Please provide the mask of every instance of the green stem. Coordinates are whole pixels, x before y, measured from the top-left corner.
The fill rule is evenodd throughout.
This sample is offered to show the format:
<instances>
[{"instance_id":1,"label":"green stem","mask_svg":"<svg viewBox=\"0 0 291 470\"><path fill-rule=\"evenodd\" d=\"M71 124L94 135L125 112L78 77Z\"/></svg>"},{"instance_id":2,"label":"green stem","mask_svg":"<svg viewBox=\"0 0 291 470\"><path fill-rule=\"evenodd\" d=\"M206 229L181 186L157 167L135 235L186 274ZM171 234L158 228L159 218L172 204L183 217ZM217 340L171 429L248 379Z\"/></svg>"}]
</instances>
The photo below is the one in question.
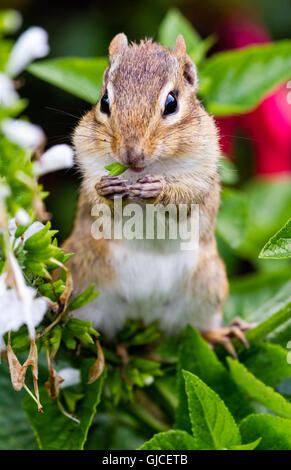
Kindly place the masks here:
<instances>
[{"instance_id":1,"label":"green stem","mask_svg":"<svg viewBox=\"0 0 291 470\"><path fill-rule=\"evenodd\" d=\"M29 388L27 387L25 383L24 382L23 386L26 391L37 404L38 406L38 402L37 399L33 394Z\"/></svg>"},{"instance_id":2,"label":"green stem","mask_svg":"<svg viewBox=\"0 0 291 470\"><path fill-rule=\"evenodd\" d=\"M61 403L59 399L57 399L57 404L59 409L64 416L66 416L66 417L79 425L80 425L80 420L78 419L74 416L66 411Z\"/></svg>"},{"instance_id":3,"label":"green stem","mask_svg":"<svg viewBox=\"0 0 291 470\"><path fill-rule=\"evenodd\" d=\"M279 293L272 301L274 304L274 309L276 303L280 304L281 302L282 307L275 313L271 315L265 320L253 328L248 331L245 336L250 346L254 345L265 339L269 334L273 332L279 327L286 322L291 319L291 302L287 296L287 300L285 297L286 292L290 292L291 282L289 282ZM246 349L239 340L235 339L233 341L233 345L237 354L239 355ZM216 352L219 358L223 360L227 355L226 350L220 346L216 346ZM266 315L268 315L268 309L270 312L270 305L266 305ZM248 318L248 321L254 321L257 319L255 318Z\"/></svg>"},{"instance_id":4,"label":"green stem","mask_svg":"<svg viewBox=\"0 0 291 470\"><path fill-rule=\"evenodd\" d=\"M280 310L270 317L246 333L246 337L249 343L253 344L258 342L265 338L266 336L277 328L284 323L286 323L291 317L291 303L285 306Z\"/></svg>"},{"instance_id":5,"label":"green stem","mask_svg":"<svg viewBox=\"0 0 291 470\"><path fill-rule=\"evenodd\" d=\"M161 396L164 401L166 401L168 405L171 409L173 413L174 413L177 406L177 398L176 394L171 391L167 386L157 380L154 384L155 389L156 389Z\"/></svg>"}]
</instances>

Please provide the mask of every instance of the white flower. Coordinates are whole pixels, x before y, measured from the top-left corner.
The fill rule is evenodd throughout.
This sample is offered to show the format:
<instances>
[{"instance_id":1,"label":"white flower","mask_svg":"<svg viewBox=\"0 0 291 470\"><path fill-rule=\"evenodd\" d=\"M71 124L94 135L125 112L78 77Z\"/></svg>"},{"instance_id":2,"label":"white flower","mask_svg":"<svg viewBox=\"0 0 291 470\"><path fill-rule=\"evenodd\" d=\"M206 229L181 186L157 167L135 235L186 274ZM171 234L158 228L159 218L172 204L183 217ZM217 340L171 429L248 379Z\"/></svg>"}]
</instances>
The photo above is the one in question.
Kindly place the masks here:
<instances>
[{"instance_id":1,"label":"white flower","mask_svg":"<svg viewBox=\"0 0 291 470\"><path fill-rule=\"evenodd\" d=\"M8 229L10 240L10 244L12 245L14 241L15 237L15 235L17 228L16 219L14 218L10 218L8 224Z\"/></svg>"},{"instance_id":2,"label":"white flower","mask_svg":"<svg viewBox=\"0 0 291 470\"><path fill-rule=\"evenodd\" d=\"M57 145L52 147L42 155L41 159L34 164L34 171L37 176L40 176L46 173L59 170L65 168L69 168L73 166L74 162L74 156L73 151L71 147L65 144Z\"/></svg>"},{"instance_id":3,"label":"white flower","mask_svg":"<svg viewBox=\"0 0 291 470\"><path fill-rule=\"evenodd\" d=\"M22 34L21 34L11 51L6 70L8 74L13 77L17 76L19 73L25 69L27 65L31 63L34 59L45 57L49 53L48 36L47 32L43 28L37 27L31 27Z\"/></svg>"},{"instance_id":4,"label":"white flower","mask_svg":"<svg viewBox=\"0 0 291 470\"><path fill-rule=\"evenodd\" d=\"M19 96L15 90L14 87L13 83L9 77L2 73L0 73L0 106L7 107L13 106L16 103L19 98Z\"/></svg>"},{"instance_id":5,"label":"white flower","mask_svg":"<svg viewBox=\"0 0 291 470\"><path fill-rule=\"evenodd\" d=\"M5 119L2 124L2 130L6 137L13 142L22 147L30 150L34 150L37 147L44 141L45 137L44 133L40 127L29 122L21 120L13 119Z\"/></svg>"},{"instance_id":6,"label":"white flower","mask_svg":"<svg viewBox=\"0 0 291 470\"><path fill-rule=\"evenodd\" d=\"M39 324L47 310L47 303L43 297L35 298L36 290L26 285L22 272L14 255L9 254L9 261L13 274L15 283L15 287L9 289L6 284L7 273L3 273L0 277L0 339L6 333L11 330L16 331L24 324L26 324L28 328L30 337L34 339L35 333L35 327Z\"/></svg>"},{"instance_id":7,"label":"white flower","mask_svg":"<svg viewBox=\"0 0 291 470\"><path fill-rule=\"evenodd\" d=\"M24 225L24 226L28 225L30 221L30 217L26 211L22 208L19 208L15 215L16 223L20 225Z\"/></svg>"},{"instance_id":8,"label":"white flower","mask_svg":"<svg viewBox=\"0 0 291 470\"><path fill-rule=\"evenodd\" d=\"M68 367L69 368L60 369L62 370L58 371L58 375L62 377L65 380L60 384L60 388L63 388L79 384L81 380L80 371L80 370Z\"/></svg>"},{"instance_id":9,"label":"white flower","mask_svg":"<svg viewBox=\"0 0 291 470\"><path fill-rule=\"evenodd\" d=\"M149 386L150 385L154 382L154 377L152 376L148 376L144 381L145 385Z\"/></svg>"}]
</instances>

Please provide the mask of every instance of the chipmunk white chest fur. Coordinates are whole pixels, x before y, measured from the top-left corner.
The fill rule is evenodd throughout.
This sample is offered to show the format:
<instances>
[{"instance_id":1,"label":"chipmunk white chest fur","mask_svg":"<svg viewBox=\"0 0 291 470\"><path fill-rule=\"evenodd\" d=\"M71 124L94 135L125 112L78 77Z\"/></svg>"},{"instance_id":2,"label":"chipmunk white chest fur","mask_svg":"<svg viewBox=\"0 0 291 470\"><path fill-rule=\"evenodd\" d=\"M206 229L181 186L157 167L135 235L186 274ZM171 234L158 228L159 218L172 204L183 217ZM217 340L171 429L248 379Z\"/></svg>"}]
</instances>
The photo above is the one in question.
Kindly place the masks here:
<instances>
[{"instance_id":1,"label":"chipmunk white chest fur","mask_svg":"<svg viewBox=\"0 0 291 470\"><path fill-rule=\"evenodd\" d=\"M92 320L97 329L103 332L108 338L112 338L128 318L135 320L142 319L146 325L157 320L161 328L167 335L180 333L186 325L191 320L192 312L186 292L181 296L181 292L185 286L185 278L189 278L194 271L197 260L193 257L189 257L189 253L178 250L171 253L161 253L156 250L150 250L141 244L135 247L128 243L120 243L111 243L109 256L113 267L117 281L101 288L101 294L94 302L79 310L78 315L87 320Z\"/></svg>"},{"instance_id":2,"label":"chipmunk white chest fur","mask_svg":"<svg viewBox=\"0 0 291 470\"><path fill-rule=\"evenodd\" d=\"M80 122L74 133L74 144L78 163L83 175L83 180L77 216L73 232L63 248L76 254L70 260L76 294L93 282L101 292L100 297L75 313L79 317L92 320L95 327L112 338L128 318L142 318L146 324L158 319L161 329L168 334L180 333L189 322L203 332L219 328L223 302L227 294L227 283L224 266L217 253L214 231L215 221L220 199L220 188L218 172L219 147L217 133L213 120L202 107L196 96L197 84L196 68L187 54L183 37L179 36L173 51L149 41L128 45L126 37L121 33L112 40L109 50L109 65L104 74L101 100ZM91 214L92 207L104 203L110 207L114 217L113 200L119 197L124 207L134 202L145 209L149 205L173 206L199 204L199 250L182 251L178 239L176 243L158 240L160 245L154 247L148 240L121 240L93 239L91 230L94 219ZM107 176L103 167L117 161L129 167L128 171L118 177Z\"/></svg>"}]
</instances>

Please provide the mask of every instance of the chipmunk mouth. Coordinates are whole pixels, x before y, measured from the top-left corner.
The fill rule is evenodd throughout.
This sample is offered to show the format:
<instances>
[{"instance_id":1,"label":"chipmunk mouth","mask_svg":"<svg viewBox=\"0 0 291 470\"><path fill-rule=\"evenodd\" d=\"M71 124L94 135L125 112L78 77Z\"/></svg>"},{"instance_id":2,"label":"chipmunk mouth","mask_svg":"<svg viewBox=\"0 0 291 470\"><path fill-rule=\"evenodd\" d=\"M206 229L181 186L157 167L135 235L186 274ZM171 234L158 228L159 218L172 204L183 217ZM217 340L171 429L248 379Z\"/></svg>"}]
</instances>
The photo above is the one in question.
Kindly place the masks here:
<instances>
[{"instance_id":1,"label":"chipmunk mouth","mask_svg":"<svg viewBox=\"0 0 291 470\"><path fill-rule=\"evenodd\" d=\"M146 167L135 167L131 166L130 169L131 170L134 172L138 173L142 172L145 168Z\"/></svg>"}]
</instances>

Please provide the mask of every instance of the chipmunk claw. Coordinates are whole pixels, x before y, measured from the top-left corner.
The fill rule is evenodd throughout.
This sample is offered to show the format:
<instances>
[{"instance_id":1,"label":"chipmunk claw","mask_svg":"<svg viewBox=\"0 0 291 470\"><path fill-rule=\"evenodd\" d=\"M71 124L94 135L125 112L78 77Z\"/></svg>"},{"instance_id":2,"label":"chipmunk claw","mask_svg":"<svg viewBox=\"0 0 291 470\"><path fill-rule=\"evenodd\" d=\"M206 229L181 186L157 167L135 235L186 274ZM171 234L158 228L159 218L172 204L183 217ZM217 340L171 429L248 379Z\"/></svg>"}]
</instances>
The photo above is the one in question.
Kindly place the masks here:
<instances>
[{"instance_id":1,"label":"chipmunk claw","mask_svg":"<svg viewBox=\"0 0 291 470\"><path fill-rule=\"evenodd\" d=\"M136 181L139 183L152 183L159 182L161 181L159 177L148 174L141 178Z\"/></svg>"},{"instance_id":2,"label":"chipmunk claw","mask_svg":"<svg viewBox=\"0 0 291 470\"><path fill-rule=\"evenodd\" d=\"M217 330L213 330L207 331L203 334L204 338L212 345L220 344L226 349L228 353L236 359L238 359L238 357L234 347L232 343L232 339L237 338L248 350L249 344L244 334L244 332L252 328L255 324L250 324L237 317L233 321L228 327L223 327Z\"/></svg>"},{"instance_id":3,"label":"chipmunk claw","mask_svg":"<svg viewBox=\"0 0 291 470\"><path fill-rule=\"evenodd\" d=\"M230 326L235 326L239 328L242 332L244 332L248 331L258 325L256 324L258 323L250 323L244 320L239 317L235 317L231 323Z\"/></svg>"},{"instance_id":4,"label":"chipmunk claw","mask_svg":"<svg viewBox=\"0 0 291 470\"><path fill-rule=\"evenodd\" d=\"M128 186L129 197L132 199L151 199L155 198L160 195L163 188L163 184L162 180L158 177L149 175L145 175L147 176L141 178L134 184Z\"/></svg>"},{"instance_id":5,"label":"chipmunk claw","mask_svg":"<svg viewBox=\"0 0 291 470\"><path fill-rule=\"evenodd\" d=\"M98 194L98 195L112 199L116 197L123 197L127 195L127 180L117 177L119 176L106 175L101 178L99 182L95 186L95 188Z\"/></svg>"}]
</instances>

